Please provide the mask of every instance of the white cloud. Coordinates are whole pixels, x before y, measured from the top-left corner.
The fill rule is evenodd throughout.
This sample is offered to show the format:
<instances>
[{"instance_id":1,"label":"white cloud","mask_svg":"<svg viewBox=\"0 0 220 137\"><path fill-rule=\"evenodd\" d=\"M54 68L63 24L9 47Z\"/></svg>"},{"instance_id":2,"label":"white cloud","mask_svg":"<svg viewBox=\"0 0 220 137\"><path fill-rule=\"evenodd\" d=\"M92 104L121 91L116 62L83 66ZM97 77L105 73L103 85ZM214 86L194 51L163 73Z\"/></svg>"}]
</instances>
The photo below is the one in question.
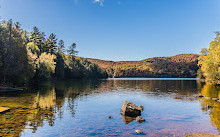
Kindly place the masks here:
<instances>
[{"instance_id":1,"label":"white cloud","mask_svg":"<svg viewBox=\"0 0 220 137\"><path fill-rule=\"evenodd\" d=\"M94 0L95 3L99 3L101 7L102 5L103 7L103 4L104 0Z\"/></svg>"}]
</instances>

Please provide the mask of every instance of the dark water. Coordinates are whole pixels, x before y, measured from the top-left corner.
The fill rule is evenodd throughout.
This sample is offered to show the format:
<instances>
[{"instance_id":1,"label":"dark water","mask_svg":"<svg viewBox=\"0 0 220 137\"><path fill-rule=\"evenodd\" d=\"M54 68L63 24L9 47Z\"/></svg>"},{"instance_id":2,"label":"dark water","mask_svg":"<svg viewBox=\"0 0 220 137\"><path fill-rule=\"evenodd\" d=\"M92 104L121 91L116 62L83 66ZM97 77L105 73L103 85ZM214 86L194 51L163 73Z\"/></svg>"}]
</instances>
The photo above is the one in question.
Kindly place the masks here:
<instances>
[{"instance_id":1,"label":"dark water","mask_svg":"<svg viewBox=\"0 0 220 137\"><path fill-rule=\"evenodd\" d=\"M205 84L199 83L194 79L107 79L109 80L85 81L78 81L58 82L54 83L48 82L32 85L30 89L24 91L14 92L0 92L0 106L10 107L11 111L5 113L0 115L0 136L26 136L49 137L92 136L150 136L161 137L159 136L181 137L194 132L202 132L220 134L220 103L204 98L198 99L194 96L201 92L204 96L220 98L220 87L213 84ZM136 104L145 106L141 116L147 120L140 124L129 119L123 118L120 114L120 109L125 100L131 101ZM145 134L137 135L135 132L136 129L142 130ZM107 118L111 115L112 119ZM208 105L213 106L208 108Z\"/></svg>"}]
</instances>

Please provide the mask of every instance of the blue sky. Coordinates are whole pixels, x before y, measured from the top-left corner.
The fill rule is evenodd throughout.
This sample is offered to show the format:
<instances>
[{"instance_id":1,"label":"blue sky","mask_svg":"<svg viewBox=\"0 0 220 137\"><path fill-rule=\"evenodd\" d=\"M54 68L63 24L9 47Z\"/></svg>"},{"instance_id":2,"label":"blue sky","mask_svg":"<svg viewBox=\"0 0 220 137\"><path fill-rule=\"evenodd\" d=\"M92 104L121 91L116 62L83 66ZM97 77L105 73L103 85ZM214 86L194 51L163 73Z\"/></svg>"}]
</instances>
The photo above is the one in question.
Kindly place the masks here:
<instances>
[{"instance_id":1,"label":"blue sky","mask_svg":"<svg viewBox=\"0 0 220 137\"><path fill-rule=\"evenodd\" d=\"M53 32L61 39L65 41L66 46L69 46L74 41L77 45L77 50L79 50L79 56L118 61L121 60L140 60L151 57L162 56L170 56L185 53L199 53L201 48L208 47L211 40L213 40L215 36L214 31L220 31L220 0L0 0L0 17L5 20L12 19L21 23L23 29L30 31L32 30L33 26L37 26L40 30L45 32L48 35Z\"/></svg>"}]
</instances>

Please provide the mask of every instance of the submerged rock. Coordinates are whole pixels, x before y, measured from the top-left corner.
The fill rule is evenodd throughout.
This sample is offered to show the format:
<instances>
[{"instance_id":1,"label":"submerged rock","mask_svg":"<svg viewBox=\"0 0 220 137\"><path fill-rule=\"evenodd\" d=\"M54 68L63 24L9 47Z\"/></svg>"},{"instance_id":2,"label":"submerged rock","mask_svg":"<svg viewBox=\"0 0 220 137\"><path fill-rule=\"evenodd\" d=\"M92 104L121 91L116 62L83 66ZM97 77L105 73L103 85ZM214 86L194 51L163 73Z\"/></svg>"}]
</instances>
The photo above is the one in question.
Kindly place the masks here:
<instances>
[{"instance_id":1,"label":"submerged rock","mask_svg":"<svg viewBox=\"0 0 220 137\"><path fill-rule=\"evenodd\" d=\"M136 121L139 123L141 123L145 121L145 119L140 116L138 116L137 118L136 116Z\"/></svg>"},{"instance_id":2,"label":"submerged rock","mask_svg":"<svg viewBox=\"0 0 220 137\"><path fill-rule=\"evenodd\" d=\"M135 130L136 133L140 134L144 133L143 132L139 130Z\"/></svg>"},{"instance_id":3,"label":"submerged rock","mask_svg":"<svg viewBox=\"0 0 220 137\"><path fill-rule=\"evenodd\" d=\"M107 117L110 118L112 118L112 116Z\"/></svg>"},{"instance_id":4,"label":"submerged rock","mask_svg":"<svg viewBox=\"0 0 220 137\"><path fill-rule=\"evenodd\" d=\"M137 106L131 102L127 101L124 101L123 105L121 109L120 113L125 116L136 117L137 116L141 116L141 110L139 110L138 106Z\"/></svg>"}]
</instances>

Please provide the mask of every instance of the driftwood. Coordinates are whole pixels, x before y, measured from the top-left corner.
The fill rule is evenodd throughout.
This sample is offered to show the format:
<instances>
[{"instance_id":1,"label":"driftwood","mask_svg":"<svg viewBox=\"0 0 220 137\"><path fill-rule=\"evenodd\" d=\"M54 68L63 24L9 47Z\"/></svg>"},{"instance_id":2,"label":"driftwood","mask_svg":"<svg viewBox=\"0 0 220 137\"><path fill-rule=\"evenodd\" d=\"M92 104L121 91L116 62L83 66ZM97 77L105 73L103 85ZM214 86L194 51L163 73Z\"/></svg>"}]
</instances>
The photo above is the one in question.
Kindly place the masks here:
<instances>
[{"instance_id":1,"label":"driftwood","mask_svg":"<svg viewBox=\"0 0 220 137\"><path fill-rule=\"evenodd\" d=\"M18 88L6 87L0 87L0 92L11 91L22 91L23 89L22 88Z\"/></svg>"},{"instance_id":2,"label":"driftwood","mask_svg":"<svg viewBox=\"0 0 220 137\"><path fill-rule=\"evenodd\" d=\"M10 110L10 108L4 107L0 107L0 114Z\"/></svg>"}]
</instances>

